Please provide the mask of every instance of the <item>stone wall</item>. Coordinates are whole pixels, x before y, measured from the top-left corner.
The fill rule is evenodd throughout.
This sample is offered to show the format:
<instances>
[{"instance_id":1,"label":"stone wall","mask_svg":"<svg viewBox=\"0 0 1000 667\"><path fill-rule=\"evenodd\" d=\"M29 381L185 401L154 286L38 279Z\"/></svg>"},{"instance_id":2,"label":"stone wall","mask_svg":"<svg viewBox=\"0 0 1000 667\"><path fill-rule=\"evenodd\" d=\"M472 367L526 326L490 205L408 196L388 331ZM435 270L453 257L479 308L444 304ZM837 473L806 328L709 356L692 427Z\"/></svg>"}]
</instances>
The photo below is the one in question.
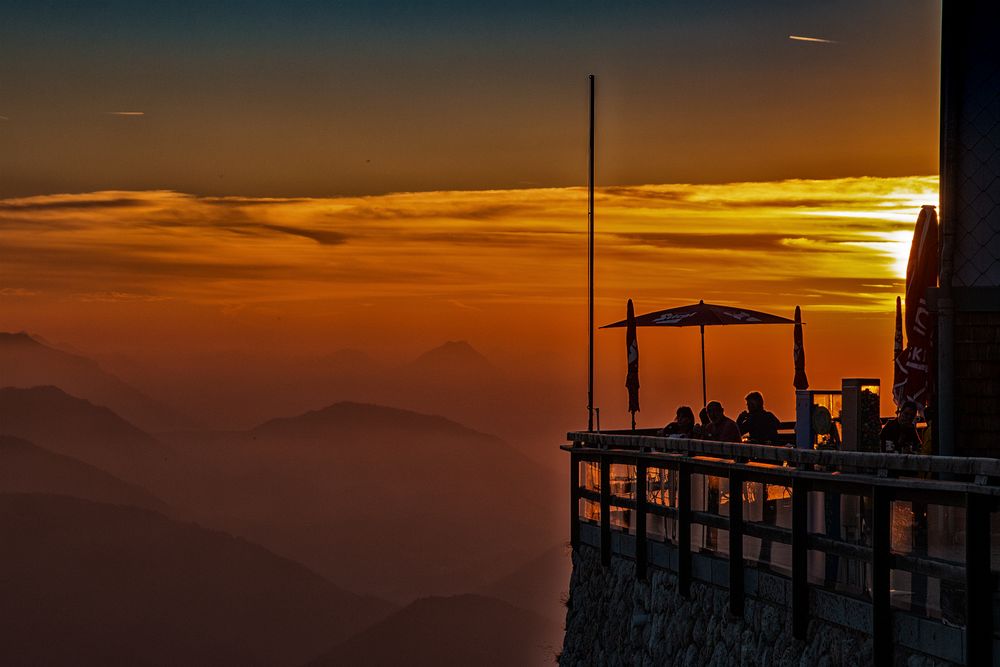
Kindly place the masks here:
<instances>
[{"instance_id":1,"label":"stone wall","mask_svg":"<svg viewBox=\"0 0 1000 667\"><path fill-rule=\"evenodd\" d=\"M805 642L792 638L789 607L747 597L743 619L729 618L727 591L710 584L692 581L690 600L679 596L675 574L663 569L650 568L646 582L637 580L633 561L616 557L609 568L602 567L598 550L583 544L573 553L573 567L563 650L559 658L559 665L577 667L597 665L672 666L697 667L704 666L815 666L828 667L872 664L872 642L866 633L814 619L810 622ZM953 664L897 649L896 664L911 667L943 667Z\"/></svg>"}]
</instances>

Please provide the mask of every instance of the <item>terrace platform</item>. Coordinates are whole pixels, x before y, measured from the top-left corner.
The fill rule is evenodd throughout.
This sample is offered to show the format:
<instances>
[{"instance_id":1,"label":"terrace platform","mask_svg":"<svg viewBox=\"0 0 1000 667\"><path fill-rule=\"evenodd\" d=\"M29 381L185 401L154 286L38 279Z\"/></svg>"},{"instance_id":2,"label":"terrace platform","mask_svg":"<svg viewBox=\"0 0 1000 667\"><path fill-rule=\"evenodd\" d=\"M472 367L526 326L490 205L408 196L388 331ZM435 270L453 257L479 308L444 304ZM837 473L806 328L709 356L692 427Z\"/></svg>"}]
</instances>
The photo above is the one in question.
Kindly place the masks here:
<instances>
[{"instance_id":1,"label":"terrace platform","mask_svg":"<svg viewBox=\"0 0 1000 667\"><path fill-rule=\"evenodd\" d=\"M910 654L954 664L1000 665L995 574L1000 564L993 528L1000 499L1000 459L949 457L818 450L658 437L655 431L570 432L567 436L571 478L571 541L576 554L597 553L605 569L615 560L632 562L636 579L647 580L658 570L676 576L676 592L690 598L693 583L723 589L728 595L728 619L739 624L748 605L762 600L789 609L790 636L805 641L810 622L821 621L869 636L874 664L893 664Z\"/></svg>"}]
</instances>

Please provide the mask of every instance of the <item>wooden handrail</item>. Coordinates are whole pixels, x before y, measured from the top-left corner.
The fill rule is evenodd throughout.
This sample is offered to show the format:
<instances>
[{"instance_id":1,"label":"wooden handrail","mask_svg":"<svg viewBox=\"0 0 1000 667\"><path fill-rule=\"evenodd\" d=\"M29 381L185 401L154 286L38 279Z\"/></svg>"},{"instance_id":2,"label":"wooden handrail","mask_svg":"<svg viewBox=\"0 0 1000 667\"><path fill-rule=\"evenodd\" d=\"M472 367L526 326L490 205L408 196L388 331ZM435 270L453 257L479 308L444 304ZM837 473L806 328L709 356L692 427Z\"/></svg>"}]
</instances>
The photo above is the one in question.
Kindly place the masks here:
<instances>
[{"instance_id":1,"label":"wooden handrail","mask_svg":"<svg viewBox=\"0 0 1000 667\"><path fill-rule=\"evenodd\" d=\"M982 484L996 483L1000 476L1000 459L977 457L953 457L907 454L800 449L784 446L720 442L695 439L669 438L625 432L620 433L600 432L569 432L566 439L578 446L678 453L693 456L712 456L730 459L740 459L768 463L793 465L797 467L812 466L868 470L876 472L914 474L925 473L972 477Z\"/></svg>"}]
</instances>

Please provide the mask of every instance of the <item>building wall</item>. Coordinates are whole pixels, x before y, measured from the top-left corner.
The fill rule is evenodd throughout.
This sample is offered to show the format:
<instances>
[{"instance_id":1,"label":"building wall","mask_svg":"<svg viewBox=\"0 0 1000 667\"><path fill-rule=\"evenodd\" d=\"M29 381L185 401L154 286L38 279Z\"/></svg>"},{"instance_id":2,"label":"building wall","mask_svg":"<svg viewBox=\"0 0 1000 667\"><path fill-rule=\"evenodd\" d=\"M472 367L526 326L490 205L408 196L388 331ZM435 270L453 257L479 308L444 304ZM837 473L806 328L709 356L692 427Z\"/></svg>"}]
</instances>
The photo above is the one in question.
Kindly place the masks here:
<instances>
[{"instance_id":1,"label":"building wall","mask_svg":"<svg viewBox=\"0 0 1000 667\"><path fill-rule=\"evenodd\" d=\"M946 2L959 24L960 39L952 45L953 52L944 56L956 58L950 76L955 77L953 92L957 99L950 109L955 115L955 135L952 139L957 154L952 173L946 175L955 200L954 219L954 272L952 285L962 287L1000 287L1000 41L995 33L1000 15L994 1L979 0L974 2Z\"/></svg>"},{"instance_id":2,"label":"building wall","mask_svg":"<svg viewBox=\"0 0 1000 667\"><path fill-rule=\"evenodd\" d=\"M995 33L1000 20L1000 4L993 0L947 0L943 3L941 153L942 295L948 305L942 313L938 364L943 382L941 386L945 449L960 455L1000 456L1000 343L997 332L1000 327L1000 42Z\"/></svg>"}]
</instances>

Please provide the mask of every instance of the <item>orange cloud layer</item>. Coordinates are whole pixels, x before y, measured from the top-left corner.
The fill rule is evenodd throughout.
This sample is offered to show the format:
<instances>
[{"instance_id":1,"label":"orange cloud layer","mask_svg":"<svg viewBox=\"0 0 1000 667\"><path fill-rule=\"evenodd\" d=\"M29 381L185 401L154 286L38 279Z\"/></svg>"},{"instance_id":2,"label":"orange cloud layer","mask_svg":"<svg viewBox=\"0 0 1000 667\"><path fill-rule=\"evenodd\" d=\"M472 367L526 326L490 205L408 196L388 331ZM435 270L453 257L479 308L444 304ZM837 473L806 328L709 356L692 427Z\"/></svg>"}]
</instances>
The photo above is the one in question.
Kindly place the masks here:
<instances>
[{"instance_id":1,"label":"orange cloud layer","mask_svg":"<svg viewBox=\"0 0 1000 667\"><path fill-rule=\"evenodd\" d=\"M199 197L171 192L106 192L0 200L0 278L7 294L31 293L31 298L86 298L96 293L229 305L379 297L456 299L471 306L496 302L580 299L579 267L585 243L585 193L579 189L558 189L410 193L339 199L276 199ZM664 299L723 293L731 300L787 304L792 295L824 310L884 308L901 277L909 231L920 205L936 200L936 178L918 177L705 185L651 185L602 189L597 198L599 294L606 300L636 289Z\"/></svg>"}]
</instances>

